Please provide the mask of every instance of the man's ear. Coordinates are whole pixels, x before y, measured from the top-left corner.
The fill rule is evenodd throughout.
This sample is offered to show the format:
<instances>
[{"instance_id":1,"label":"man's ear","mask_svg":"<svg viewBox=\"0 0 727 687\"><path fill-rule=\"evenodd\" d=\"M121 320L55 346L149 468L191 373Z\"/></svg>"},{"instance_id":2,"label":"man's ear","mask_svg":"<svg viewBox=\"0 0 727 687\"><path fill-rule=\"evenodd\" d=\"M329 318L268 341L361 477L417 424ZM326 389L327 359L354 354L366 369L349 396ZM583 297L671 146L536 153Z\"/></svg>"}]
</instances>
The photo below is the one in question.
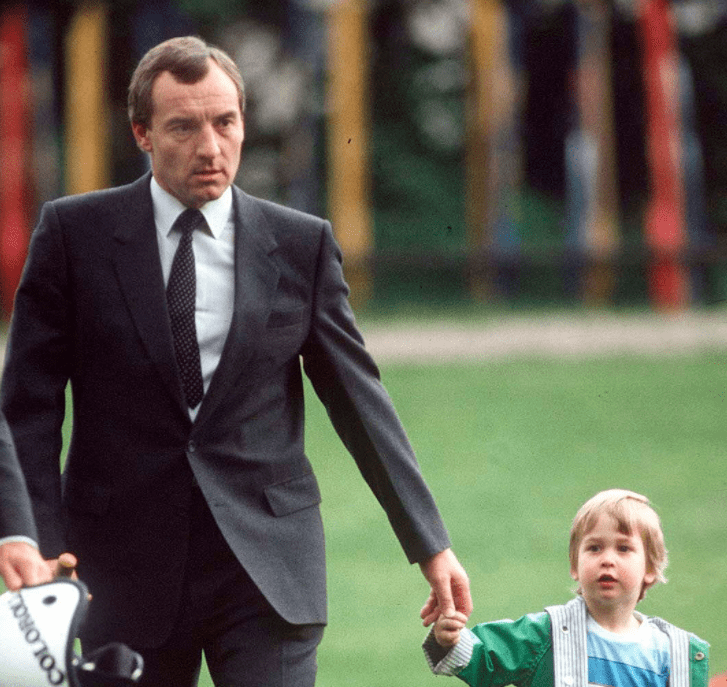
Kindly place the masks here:
<instances>
[{"instance_id":1,"label":"man's ear","mask_svg":"<svg viewBox=\"0 0 727 687\"><path fill-rule=\"evenodd\" d=\"M136 142L140 149L148 153L152 151L151 141L148 134L148 127L140 122L132 122L132 129Z\"/></svg>"}]
</instances>

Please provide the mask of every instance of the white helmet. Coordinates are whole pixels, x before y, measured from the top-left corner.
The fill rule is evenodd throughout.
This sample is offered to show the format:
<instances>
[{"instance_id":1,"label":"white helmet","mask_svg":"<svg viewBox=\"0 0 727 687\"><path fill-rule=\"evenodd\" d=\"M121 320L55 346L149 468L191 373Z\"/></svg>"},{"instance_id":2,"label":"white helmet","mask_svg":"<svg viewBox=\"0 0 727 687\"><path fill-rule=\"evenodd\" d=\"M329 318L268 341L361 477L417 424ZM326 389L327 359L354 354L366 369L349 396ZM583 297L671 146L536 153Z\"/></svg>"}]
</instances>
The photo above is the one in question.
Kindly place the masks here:
<instances>
[{"instance_id":1,"label":"white helmet","mask_svg":"<svg viewBox=\"0 0 727 687\"><path fill-rule=\"evenodd\" d=\"M143 662L142 657L122 644L107 645L82 658L74 653L74 643L88 607L88 591L83 583L60 577L53 582L0 595L0 687L47 687L51 685L66 687L113 687L136 684L142 674Z\"/></svg>"}]
</instances>

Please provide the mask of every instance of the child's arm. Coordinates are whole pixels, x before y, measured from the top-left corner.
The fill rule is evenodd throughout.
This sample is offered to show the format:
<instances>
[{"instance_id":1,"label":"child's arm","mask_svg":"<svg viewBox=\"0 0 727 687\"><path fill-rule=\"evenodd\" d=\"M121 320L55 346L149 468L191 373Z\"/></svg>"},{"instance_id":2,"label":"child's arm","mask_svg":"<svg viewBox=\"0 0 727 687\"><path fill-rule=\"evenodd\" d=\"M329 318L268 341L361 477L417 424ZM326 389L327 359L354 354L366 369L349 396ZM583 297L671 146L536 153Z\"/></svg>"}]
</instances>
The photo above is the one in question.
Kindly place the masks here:
<instances>
[{"instance_id":1,"label":"child's arm","mask_svg":"<svg viewBox=\"0 0 727 687\"><path fill-rule=\"evenodd\" d=\"M547 613L538 613L525 616L516 621L506 620L483 623L467 629L458 617L438 620L424 641L423 648L427 664L435 675L456 676L472 687L502 687L506 685L519 685L523 687L532 687L534 677L548 656L552 664L552 648L550 620ZM448 648L439 642L452 643Z\"/></svg>"}]
</instances>

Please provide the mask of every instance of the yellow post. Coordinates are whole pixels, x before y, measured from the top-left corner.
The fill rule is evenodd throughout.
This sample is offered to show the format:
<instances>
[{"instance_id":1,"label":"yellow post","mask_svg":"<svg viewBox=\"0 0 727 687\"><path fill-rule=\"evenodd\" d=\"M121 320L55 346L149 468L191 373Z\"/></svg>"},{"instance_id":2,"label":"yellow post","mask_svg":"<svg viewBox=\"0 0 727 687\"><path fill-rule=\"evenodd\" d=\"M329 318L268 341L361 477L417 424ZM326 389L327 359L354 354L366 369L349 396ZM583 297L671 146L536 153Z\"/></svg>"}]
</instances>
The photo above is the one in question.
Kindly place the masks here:
<instances>
[{"instance_id":1,"label":"yellow post","mask_svg":"<svg viewBox=\"0 0 727 687\"><path fill-rule=\"evenodd\" d=\"M505 197L513 181L506 172L514 166L515 162L502 159L503 152L497 150L494 142L500 129L507 126L516 106L517 85L509 67L507 56L507 17L499 0L470 0L469 66L471 78L467 104L466 185L466 216L468 247L471 254L486 256L492 248L494 224L507 202ZM478 269L470 280L470 294L477 299L486 299L492 292L489 275Z\"/></svg>"},{"instance_id":2,"label":"yellow post","mask_svg":"<svg viewBox=\"0 0 727 687\"><path fill-rule=\"evenodd\" d=\"M605 306L611 304L616 280L614 261L620 242L618 223L618 190L615 151L615 144L610 41L611 37L610 8L606 0L581 0L577 5L580 16L583 46L577 77L577 96L581 127L590 140L595 144L596 164L593 178L585 182L591 185L591 201L585 211L584 224L584 246L589 262L583 285L583 298L586 305Z\"/></svg>"},{"instance_id":3,"label":"yellow post","mask_svg":"<svg viewBox=\"0 0 727 687\"><path fill-rule=\"evenodd\" d=\"M67 81L66 88L66 133L65 138L66 160L65 184L67 194L80 193L105 187L110 184L109 140L106 84L107 62L106 64L108 7L103 2L89 2L82 5L76 10L65 38L65 54Z\"/></svg>"},{"instance_id":4,"label":"yellow post","mask_svg":"<svg viewBox=\"0 0 727 687\"><path fill-rule=\"evenodd\" d=\"M334 0L327 11L328 45L328 154L329 166L328 183L330 214L337 238L344 255L345 274L351 290L351 300L354 307L365 305L371 294L371 282L368 262L373 242L369 170L369 105L367 97L369 86L368 21L367 3L359 0Z\"/></svg>"}]
</instances>

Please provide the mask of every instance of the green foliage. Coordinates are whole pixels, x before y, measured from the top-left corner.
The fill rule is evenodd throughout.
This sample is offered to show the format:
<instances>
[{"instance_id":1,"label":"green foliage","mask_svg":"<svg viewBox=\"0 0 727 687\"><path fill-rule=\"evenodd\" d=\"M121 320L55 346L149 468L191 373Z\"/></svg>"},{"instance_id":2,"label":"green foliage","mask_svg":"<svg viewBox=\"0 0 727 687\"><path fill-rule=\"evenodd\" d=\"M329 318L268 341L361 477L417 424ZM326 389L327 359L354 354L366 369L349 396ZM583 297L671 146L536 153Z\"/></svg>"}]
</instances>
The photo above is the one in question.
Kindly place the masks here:
<instances>
[{"instance_id":1,"label":"green foliage","mask_svg":"<svg viewBox=\"0 0 727 687\"><path fill-rule=\"evenodd\" d=\"M177 4L182 11L186 13L191 17L203 23L209 22L226 23L235 18L239 17L244 11L247 4L246 0L177 0Z\"/></svg>"}]
</instances>

